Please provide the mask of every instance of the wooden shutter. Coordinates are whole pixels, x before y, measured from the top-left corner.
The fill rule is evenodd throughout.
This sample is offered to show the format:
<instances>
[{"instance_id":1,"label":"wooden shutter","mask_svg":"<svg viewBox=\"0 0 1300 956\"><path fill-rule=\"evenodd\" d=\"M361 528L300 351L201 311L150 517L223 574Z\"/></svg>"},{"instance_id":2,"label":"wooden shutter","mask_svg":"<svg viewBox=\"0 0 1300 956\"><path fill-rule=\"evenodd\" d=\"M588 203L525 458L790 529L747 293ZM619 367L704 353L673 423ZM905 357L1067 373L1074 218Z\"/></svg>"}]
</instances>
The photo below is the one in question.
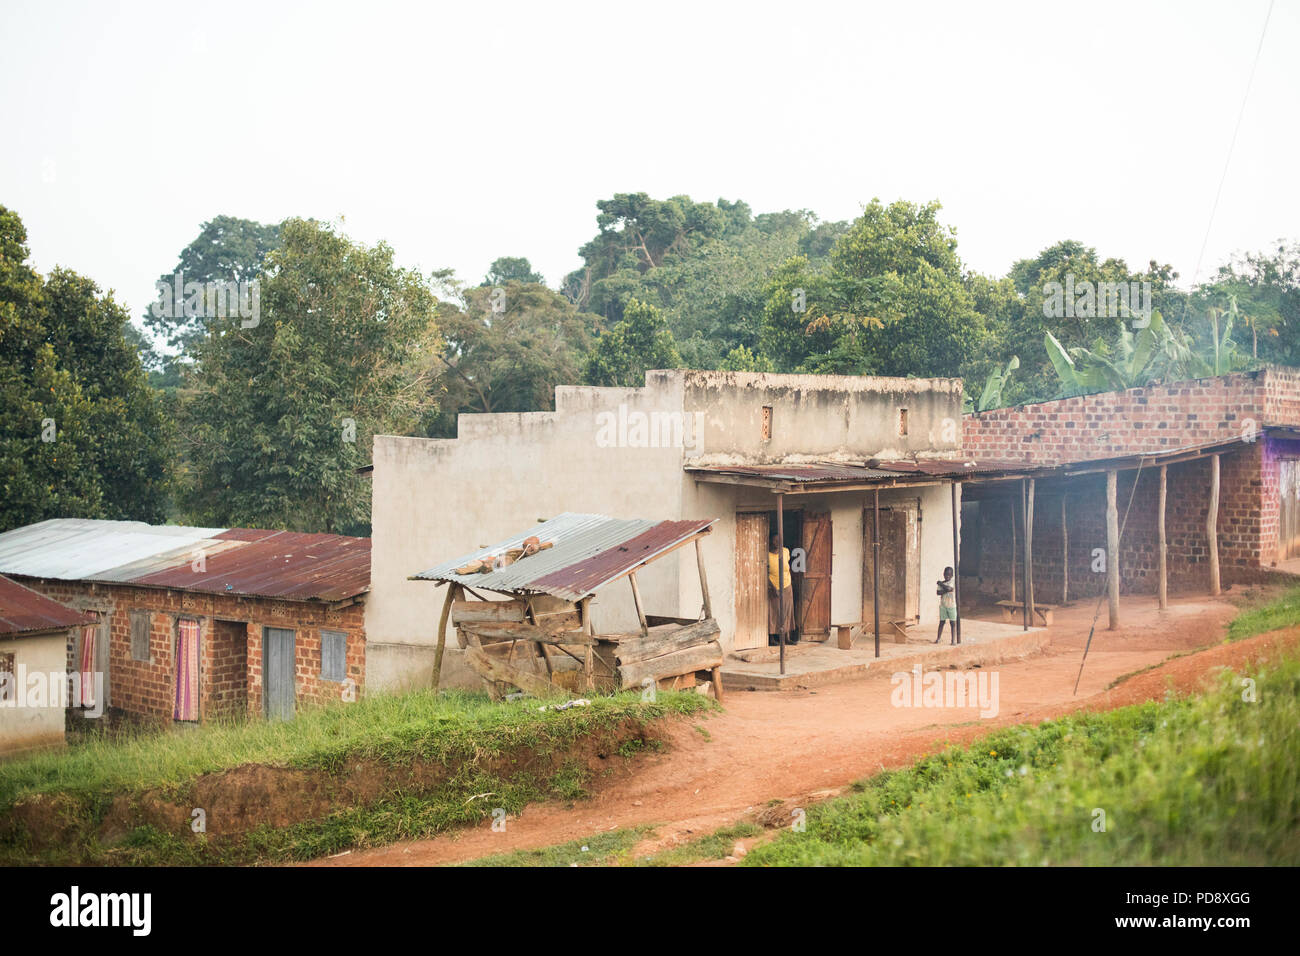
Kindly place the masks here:
<instances>
[{"instance_id":1,"label":"wooden shutter","mask_svg":"<svg viewBox=\"0 0 1300 956\"><path fill-rule=\"evenodd\" d=\"M321 630L321 679L325 680L342 682L346 675L346 634L338 631Z\"/></svg>"},{"instance_id":2,"label":"wooden shutter","mask_svg":"<svg viewBox=\"0 0 1300 956\"><path fill-rule=\"evenodd\" d=\"M129 613L130 619L131 645L131 660L136 661L147 662L151 660L150 645L150 635L152 620L152 615L150 611L132 609Z\"/></svg>"}]
</instances>

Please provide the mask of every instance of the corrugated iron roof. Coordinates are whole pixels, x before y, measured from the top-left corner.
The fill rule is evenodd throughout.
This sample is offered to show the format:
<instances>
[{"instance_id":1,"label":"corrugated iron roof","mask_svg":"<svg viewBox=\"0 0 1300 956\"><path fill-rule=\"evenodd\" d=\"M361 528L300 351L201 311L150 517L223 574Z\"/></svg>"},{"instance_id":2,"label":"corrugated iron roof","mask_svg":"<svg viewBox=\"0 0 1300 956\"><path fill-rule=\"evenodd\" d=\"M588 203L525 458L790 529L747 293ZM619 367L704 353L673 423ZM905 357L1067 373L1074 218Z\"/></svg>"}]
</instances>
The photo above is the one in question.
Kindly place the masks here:
<instances>
[{"instance_id":1,"label":"corrugated iron roof","mask_svg":"<svg viewBox=\"0 0 1300 956\"><path fill-rule=\"evenodd\" d=\"M12 637L39 632L64 629L94 621L90 615L69 608L41 594L0 575L0 636Z\"/></svg>"},{"instance_id":2,"label":"corrugated iron roof","mask_svg":"<svg viewBox=\"0 0 1300 956\"><path fill-rule=\"evenodd\" d=\"M909 478L921 479L946 478L957 480L977 475L998 474L1022 470L1027 466L1021 463L965 459L943 460L902 460L880 461L875 459L862 463L792 463L749 465L710 465L687 467L688 471L698 474L716 474L758 479L765 482L783 482L797 484L906 483Z\"/></svg>"},{"instance_id":3,"label":"corrugated iron roof","mask_svg":"<svg viewBox=\"0 0 1300 956\"><path fill-rule=\"evenodd\" d=\"M54 519L0 534L0 574L60 580L88 581L300 600L341 601L369 590L370 539L327 534L304 534L258 529L195 528L151 525L140 522L81 519Z\"/></svg>"},{"instance_id":4,"label":"corrugated iron roof","mask_svg":"<svg viewBox=\"0 0 1300 956\"><path fill-rule=\"evenodd\" d=\"M708 530L717 519L696 519L677 521L642 519L619 519L601 515L565 513L494 544L446 562L412 576L412 580L454 581L472 587L506 593L542 593L575 602L695 535ZM488 573L457 575L454 570L473 561L520 547L525 538L536 535L542 542L553 541L555 546Z\"/></svg>"}]
</instances>

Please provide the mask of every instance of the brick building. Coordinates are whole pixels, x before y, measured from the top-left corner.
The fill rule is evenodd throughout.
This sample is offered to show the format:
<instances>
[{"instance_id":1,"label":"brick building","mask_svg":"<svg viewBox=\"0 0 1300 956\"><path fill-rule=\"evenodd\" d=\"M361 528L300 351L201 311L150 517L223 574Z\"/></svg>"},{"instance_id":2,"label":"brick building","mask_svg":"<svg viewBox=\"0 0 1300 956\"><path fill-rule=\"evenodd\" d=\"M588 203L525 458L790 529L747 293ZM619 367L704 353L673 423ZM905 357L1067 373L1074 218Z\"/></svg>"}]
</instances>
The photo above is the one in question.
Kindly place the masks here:
<instances>
[{"instance_id":1,"label":"brick building","mask_svg":"<svg viewBox=\"0 0 1300 956\"><path fill-rule=\"evenodd\" d=\"M1278 570L1300 572L1300 370L1268 366L1255 371L1059 400L966 415L963 426L963 449L974 458L1023 463L1025 481L964 485L962 575L985 595L1004 598L1024 591L1024 530L1028 479L1033 479L1032 568L1035 600L1052 603L1099 594L1106 588L1106 575L1097 570L1097 550L1107 547L1107 472L1116 473L1116 504L1123 531L1119 549L1120 590L1154 595L1158 591L1160 487L1164 468L1167 579L1173 589L1210 589L1216 556L1222 583L1258 581ZM1212 526L1209 519L1216 462L1219 471L1217 505Z\"/></svg>"},{"instance_id":2,"label":"brick building","mask_svg":"<svg viewBox=\"0 0 1300 956\"><path fill-rule=\"evenodd\" d=\"M364 598L370 587L370 539L243 529L205 529L152 526L137 522L55 519L0 534L0 572L69 607L92 614L98 626L75 630L65 649L68 673L91 671L103 674L103 703L110 709L157 720L201 721L222 715L257 714L288 719L305 702L356 698L365 682Z\"/></svg>"}]
</instances>

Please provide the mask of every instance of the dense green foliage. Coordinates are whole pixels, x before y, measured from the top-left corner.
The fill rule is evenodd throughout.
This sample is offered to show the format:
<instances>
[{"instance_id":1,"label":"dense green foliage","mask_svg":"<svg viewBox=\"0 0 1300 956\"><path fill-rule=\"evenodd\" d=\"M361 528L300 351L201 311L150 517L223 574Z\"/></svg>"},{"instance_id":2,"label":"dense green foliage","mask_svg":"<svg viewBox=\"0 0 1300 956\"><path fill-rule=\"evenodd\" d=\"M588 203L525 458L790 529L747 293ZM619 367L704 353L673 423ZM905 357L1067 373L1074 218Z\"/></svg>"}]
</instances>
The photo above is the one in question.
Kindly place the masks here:
<instances>
[{"instance_id":1,"label":"dense green foliage","mask_svg":"<svg viewBox=\"0 0 1300 956\"><path fill-rule=\"evenodd\" d=\"M369 482L355 471L369 462L372 438L375 433L409 434L417 428L433 403L427 384L437 348L434 295L424 277L394 265L391 247L362 247L316 221L288 220L281 227L281 246L269 254L261 282L261 315L255 326L238 317L211 320L209 334L196 348L195 389L182 408L182 427L194 468L186 496L187 513L200 523L337 532L364 530L369 516Z\"/></svg>"},{"instance_id":2,"label":"dense green foliage","mask_svg":"<svg viewBox=\"0 0 1300 956\"><path fill-rule=\"evenodd\" d=\"M969 411L1232 371L1267 362L1300 365L1300 243L1236 257L1200 286L1182 289L1172 268L1152 260L1139 269L1073 239L1057 242L995 277L970 270L938 202L870 201L852 222L823 222L807 209L755 214L745 201L620 193L596 202L595 235L577 249L583 264L551 289L525 256L498 256L478 285L460 282L448 269L424 278L395 266L391 248L358 246L333 229L296 220L270 225L223 215L205 222L160 283L260 283L261 326L253 328L176 299L168 310L152 303L141 326L120 321L120 308L83 280L59 269L45 281L27 266L21 222L5 213L0 374L0 475L6 484L11 525L53 515L126 515L204 523L255 523L301 530L365 530L368 520L366 489L353 470L369 461L369 437L377 431L448 437L461 413L548 410L560 384L641 385L647 369L679 367L740 371L962 377ZM1148 289L1149 324L1114 310L1115 289ZM36 447L33 427L47 417L59 421L60 447ZM103 370L76 357L89 334L110 359ZM140 356L154 389L142 389L130 353ZM344 419L353 422L354 441L342 441Z\"/></svg>"},{"instance_id":3,"label":"dense green foliage","mask_svg":"<svg viewBox=\"0 0 1300 956\"><path fill-rule=\"evenodd\" d=\"M161 521L172 471L169 441L170 425L159 398L149 387L136 350L123 333L130 328L126 311L89 279L59 267L44 279L27 264L26 230L16 213L0 208L0 531L57 516Z\"/></svg>"}]
</instances>

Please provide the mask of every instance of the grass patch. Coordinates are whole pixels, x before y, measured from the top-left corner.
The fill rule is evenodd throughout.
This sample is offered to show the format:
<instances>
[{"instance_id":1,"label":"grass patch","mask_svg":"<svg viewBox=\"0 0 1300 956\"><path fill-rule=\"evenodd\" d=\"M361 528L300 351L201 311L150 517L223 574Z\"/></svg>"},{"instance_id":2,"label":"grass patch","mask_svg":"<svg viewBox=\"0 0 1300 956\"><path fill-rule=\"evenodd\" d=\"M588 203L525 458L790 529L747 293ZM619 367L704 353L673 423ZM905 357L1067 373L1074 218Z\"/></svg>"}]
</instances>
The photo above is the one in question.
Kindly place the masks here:
<instances>
[{"instance_id":1,"label":"grass patch","mask_svg":"<svg viewBox=\"0 0 1300 956\"><path fill-rule=\"evenodd\" d=\"M764 831L757 823L742 822L718 830L712 833L637 861L637 865L648 866L682 866L701 861L723 859L730 855L737 841L761 835Z\"/></svg>"},{"instance_id":2,"label":"grass patch","mask_svg":"<svg viewBox=\"0 0 1300 956\"><path fill-rule=\"evenodd\" d=\"M1300 625L1300 585L1287 589L1277 596L1252 595L1240 604L1241 610L1228 627L1228 641L1235 641L1280 629Z\"/></svg>"},{"instance_id":3,"label":"grass patch","mask_svg":"<svg viewBox=\"0 0 1300 956\"><path fill-rule=\"evenodd\" d=\"M349 849L426 836L487 818L496 807L513 813L536 799L578 799L585 796L591 773L582 761L566 761L565 754L605 735L632 756L645 748L637 731L664 717L696 715L717 705L693 693L663 693L645 703L636 692L593 699L591 706L545 711L535 699L496 704L480 694L416 692L399 695L374 695L362 701L304 710L290 723L251 721L211 724L181 732L140 732L123 739L93 738L65 749L0 763L0 820L21 799L38 793L57 800L74 839L57 850L33 853L30 834L13 830L0 839L0 862L233 863L303 859ZM113 799L155 792L183 802L200 776L249 764L293 768L333 776L366 762L397 768L438 765L446 770L437 786L414 792L397 790L366 806L342 806L329 816L278 829L263 827L235 840L214 840L188 832L167 833L151 826L139 827L111 847L100 846L96 833ZM531 771L514 767L540 755Z\"/></svg>"},{"instance_id":4,"label":"grass patch","mask_svg":"<svg viewBox=\"0 0 1300 956\"><path fill-rule=\"evenodd\" d=\"M852 795L810 807L805 833L785 832L747 855L743 865L1289 865L1300 863L1300 659L1287 658L1252 676L1259 702L1247 702L1240 677L1225 672L1210 692L1000 731L967 748L955 748L856 784ZM1102 820L1097 811L1105 812L1105 832L1093 830Z\"/></svg>"},{"instance_id":5,"label":"grass patch","mask_svg":"<svg viewBox=\"0 0 1300 956\"><path fill-rule=\"evenodd\" d=\"M637 843L653 832L653 827L620 828L555 846L497 854L458 864L462 866L489 867L543 867L602 866L619 865Z\"/></svg>"}]
</instances>

